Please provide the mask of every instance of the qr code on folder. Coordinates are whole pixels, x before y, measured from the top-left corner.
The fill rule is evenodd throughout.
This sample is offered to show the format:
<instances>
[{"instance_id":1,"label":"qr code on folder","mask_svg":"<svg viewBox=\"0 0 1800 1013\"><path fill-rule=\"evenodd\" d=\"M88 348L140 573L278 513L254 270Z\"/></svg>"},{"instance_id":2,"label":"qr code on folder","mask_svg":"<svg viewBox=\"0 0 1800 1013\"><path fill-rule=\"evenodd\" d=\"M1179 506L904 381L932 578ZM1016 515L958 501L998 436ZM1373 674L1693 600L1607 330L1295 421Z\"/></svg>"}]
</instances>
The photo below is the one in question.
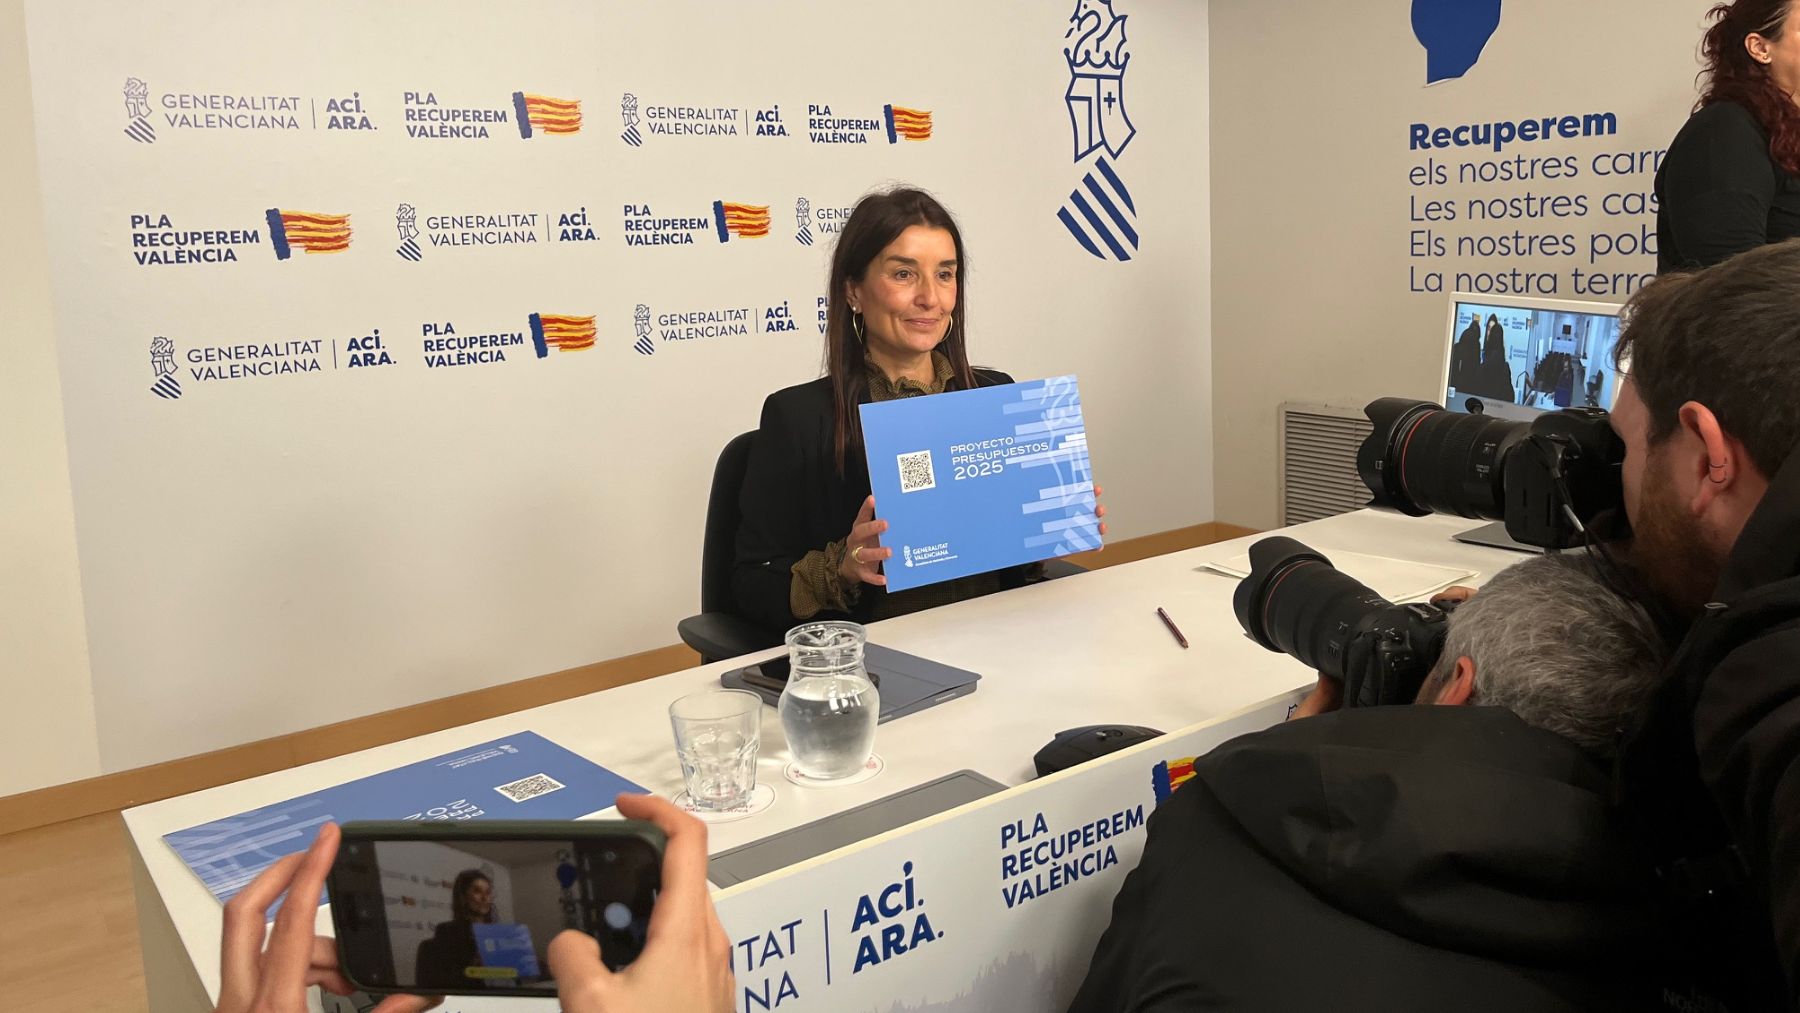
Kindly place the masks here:
<instances>
[{"instance_id":1,"label":"qr code on folder","mask_svg":"<svg viewBox=\"0 0 1800 1013\"><path fill-rule=\"evenodd\" d=\"M900 477L901 492L905 493L935 489L935 480L930 450L909 453L897 455Z\"/></svg>"},{"instance_id":2,"label":"qr code on folder","mask_svg":"<svg viewBox=\"0 0 1800 1013\"><path fill-rule=\"evenodd\" d=\"M494 789L516 804L565 788L563 784L545 774L541 773L496 787Z\"/></svg>"}]
</instances>

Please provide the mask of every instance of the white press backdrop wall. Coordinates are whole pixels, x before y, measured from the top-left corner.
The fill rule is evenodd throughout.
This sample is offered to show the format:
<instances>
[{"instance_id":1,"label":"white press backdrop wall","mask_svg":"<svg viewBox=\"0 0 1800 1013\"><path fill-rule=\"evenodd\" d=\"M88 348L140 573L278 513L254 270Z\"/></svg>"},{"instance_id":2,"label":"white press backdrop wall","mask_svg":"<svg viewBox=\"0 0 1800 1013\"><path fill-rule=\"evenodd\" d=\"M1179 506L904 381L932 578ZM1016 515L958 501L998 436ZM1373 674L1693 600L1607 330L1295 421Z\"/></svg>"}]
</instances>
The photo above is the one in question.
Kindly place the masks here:
<instances>
[{"instance_id":1,"label":"white press backdrop wall","mask_svg":"<svg viewBox=\"0 0 1800 1013\"><path fill-rule=\"evenodd\" d=\"M0 767L0 795L100 774L94 703L88 669L55 342L53 332L45 233L32 128L23 0L0 0L0 134L10 141L0 149L0 217L8 226L0 231L0 339L9 391L0 401L0 683L12 717L7 727L9 761Z\"/></svg>"},{"instance_id":2,"label":"white press backdrop wall","mask_svg":"<svg viewBox=\"0 0 1800 1013\"><path fill-rule=\"evenodd\" d=\"M972 263L970 324L975 357L1024 377L1078 373L1116 539L1212 519L1207 5L1177 0L972 5L935 1L905 13L827 3L592 5L565 0L521 11L471 3L189 5L153 11L90 3L28 3L33 92L100 770L122 769L661 646L696 603L699 535L713 456L728 437L751 427L766 392L816 375L828 215L874 185L904 180L933 189L961 217ZM930 139L890 143L884 123L855 145L810 137L808 106L831 106L831 119L880 120L887 104L929 112ZM278 258L267 211L350 216L348 250ZM500 362L432 368L426 343L448 326L458 335L527 334ZM503 112L484 138L422 138L408 131L409 108ZM593 317L594 348L534 355L526 323L532 313ZM519 136L515 91L580 102L580 131ZM737 135L657 133L666 107L733 111ZM702 218L691 245L627 245L627 219ZM713 201L768 206L769 235L717 237ZM749 333L670 341L681 314L744 322ZM210 260L165 264L164 234L221 231L187 245ZM433 227L451 214L526 218L520 226ZM535 242L445 245L464 232L519 231ZM1072 129L1070 89L1104 110L1095 126ZM755 136L758 115L778 112L786 136ZM1057 217L1064 207L1102 257L1085 251ZM627 142L626 93L638 99L636 145ZM1064 59L1067 45L1090 58L1078 77ZM796 208L802 197L814 213L803 243ZM230 378L232 364L277 372ZM56 780L92 773L71 762Z\"/></svg>"}]
</instances>

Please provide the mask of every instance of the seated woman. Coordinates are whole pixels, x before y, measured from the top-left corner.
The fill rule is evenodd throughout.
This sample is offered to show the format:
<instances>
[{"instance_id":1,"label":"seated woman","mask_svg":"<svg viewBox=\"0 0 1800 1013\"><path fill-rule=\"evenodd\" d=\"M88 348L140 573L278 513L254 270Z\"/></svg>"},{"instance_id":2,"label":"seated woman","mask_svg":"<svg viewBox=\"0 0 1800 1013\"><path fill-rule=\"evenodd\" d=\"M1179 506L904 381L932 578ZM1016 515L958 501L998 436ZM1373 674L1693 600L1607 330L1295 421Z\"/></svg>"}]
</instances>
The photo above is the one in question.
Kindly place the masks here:
<instances>
[{"instance_id":1,"label":"seated woman","mask_svg":"<svg viewBox=\"0 0 1800 1013\"><path fill-rule=\"evenodd\" d=\"M835 246L829 275L825 377L776 392L766 399L743 488L733 587L740 614L777 635L805 620L835 618L874 621L1019 586L1041 573L1041 567L1013 567L888 595L880 564L894 554L878 544L887 523L877 519L861 438L859 406L864 403L1011 383L1008 374L971 367L966 344L966 257L959 230L947 210L931 196L913 188L899 188L863 198L848 219Z\"/></svg>"},{"instance_id":2,"label":"seated woman","mask_svg":"<svg viewBox=\"0 0 1800 1013\"><path fill-rule=\"evenodd\" d=\"M476 922L491 923L496 920L492 879L476 868L461 871L455 878L451 892L452 920L437 924L433 936L419 943L415 956L415 981L422 988L468 988L477 980L467 974L468 969L482 966L473 927Z\"/></svg>"}]
</instances>

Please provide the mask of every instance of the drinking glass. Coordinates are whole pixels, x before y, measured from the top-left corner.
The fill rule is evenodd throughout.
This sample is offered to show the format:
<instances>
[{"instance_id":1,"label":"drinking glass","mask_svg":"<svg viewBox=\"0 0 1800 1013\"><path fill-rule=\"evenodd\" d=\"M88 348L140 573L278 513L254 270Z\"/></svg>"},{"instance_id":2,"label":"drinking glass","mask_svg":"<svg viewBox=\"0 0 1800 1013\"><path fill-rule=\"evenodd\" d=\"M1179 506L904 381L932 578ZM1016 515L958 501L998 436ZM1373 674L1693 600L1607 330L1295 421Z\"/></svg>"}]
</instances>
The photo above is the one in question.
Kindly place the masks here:
<instances>
[{"instance_id":1,"label":"drinking glass","mask_svg":"<svg viewBox=\"0 0 1800 1013\"><path fill-rule=\"evenodd\" d=\"M713 690L682 697L670 705L669 712L687 791L695 808L714 812L746 805L756 785L756 764L759 746L762 701L755 693L739 690Z\"/></svg>"}]
</instances>

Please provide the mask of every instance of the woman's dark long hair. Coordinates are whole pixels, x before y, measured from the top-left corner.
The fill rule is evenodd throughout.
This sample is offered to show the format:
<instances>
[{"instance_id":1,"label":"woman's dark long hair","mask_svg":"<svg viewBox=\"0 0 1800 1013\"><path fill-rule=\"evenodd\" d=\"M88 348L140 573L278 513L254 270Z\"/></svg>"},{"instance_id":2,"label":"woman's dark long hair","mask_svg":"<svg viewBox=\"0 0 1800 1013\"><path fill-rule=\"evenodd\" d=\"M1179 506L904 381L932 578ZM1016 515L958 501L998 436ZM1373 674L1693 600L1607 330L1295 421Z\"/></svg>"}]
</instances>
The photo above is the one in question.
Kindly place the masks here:
<instances>
[{"instance_id":1,"label":"woman's dark long hair","mask_svg":"<svg viewBox=\"0 0 1800 1013\"><path fill-rule=\"evenodd\" d=\"M1489 315L1489 323L1486 330L1482 353L1484 364L1491 361L1498 361L1504 364L1507 360L1507 353L1504 332L1496 316Z\"/></svg>"},{"instance_id":2,"label":"woman's dark long hair","mask_svg":"<svg viewBox=\"0 0 1800 1013\"><path fill-rule=\"evenodd\" d=\"M956 300L949 330L938 348L947 358L953 370L953 382L965 390L976 386L966 347L968 261L959 229L949 212L931 195L914 188L902 187L865 196L854 208L835 245L829 276L825 364L833 394L836 465L841 476L850 453L859 449L862 441L859 408L867 394L867 357L864 343L853 328L847 293L849 284L862 282L873 260L908 227L917 225L947 230L954 243L956 256Z\"/></svg>"},{"instance_id":3,"label":"woman's dark long hair","mask_svg":"<svg viewBox=\"0 0 1800 1013\"><path fill-rule=\"evenodd\" d=\"M470 869L459 873L454 881L452 889L452 916L455 921L469 923L480 921L485 923L494 921L495 909L491 902L486 915L478 919L469 908L466 898L467 889L477 880L489 883L491 891L492 879L480 870Z\"/></svg>"},{"instance_id":4,"label":"woman's dark long hair","mask_svg":"<svg viewBox=\"0 0 1800 1013\"><path fill-rule=\"evenodd\" d=\"M1772 41L1779 39L1793 10L1795 0L1738 0L1732 3L1717 3L1706 15L1714 22L1701 42L1703 92L1695 110L1729 100L1747 108L1769 136L1771 160L1791 174L1800 175L1800 105L1775 82L1769 69L1752 58L1745 48L1745 38L1754 33Z\"/></svg>"}]
</instances>

